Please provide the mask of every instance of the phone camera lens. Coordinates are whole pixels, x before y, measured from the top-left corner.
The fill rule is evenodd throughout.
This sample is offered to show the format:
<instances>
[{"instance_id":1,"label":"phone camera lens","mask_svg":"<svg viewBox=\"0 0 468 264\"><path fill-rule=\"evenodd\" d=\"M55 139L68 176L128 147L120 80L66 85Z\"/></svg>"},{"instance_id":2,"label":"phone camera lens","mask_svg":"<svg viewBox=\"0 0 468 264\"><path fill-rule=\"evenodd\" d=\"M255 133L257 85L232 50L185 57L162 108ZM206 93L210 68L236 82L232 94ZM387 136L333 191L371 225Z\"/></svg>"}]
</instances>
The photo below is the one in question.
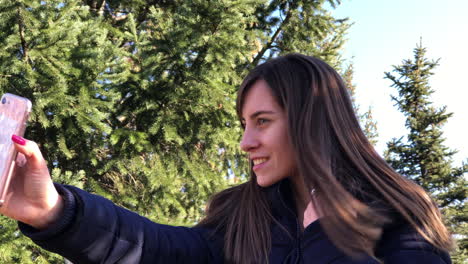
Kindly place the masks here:
<instances>
[{"instance_id":1,"label":"phone camera lens","mask_svg":"<svg viewBox=\"0 0 468 264\"><path fill-rule=\"evenodd\" d=\"M3 98L2 100L2 104L5 104L6 102L6 98Z\"/></svg>"}]
</instances>

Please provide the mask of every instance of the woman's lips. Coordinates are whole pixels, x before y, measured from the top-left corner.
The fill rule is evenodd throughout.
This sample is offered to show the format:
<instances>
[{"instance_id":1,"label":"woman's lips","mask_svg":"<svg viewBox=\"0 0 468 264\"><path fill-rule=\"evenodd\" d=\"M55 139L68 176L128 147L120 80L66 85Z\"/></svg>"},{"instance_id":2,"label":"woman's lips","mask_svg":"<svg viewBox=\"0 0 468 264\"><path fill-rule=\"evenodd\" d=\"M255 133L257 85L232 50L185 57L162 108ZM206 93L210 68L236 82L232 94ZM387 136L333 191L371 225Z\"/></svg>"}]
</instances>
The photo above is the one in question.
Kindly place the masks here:
<instances>
[{"instance_id":1,"label":"woman's lips","mask_svg":"<svg viewBox=\"0 0 468 264\"><path fill-rule=\"evenodd\" d=\"M254 165L252 169L254 170L254 171L259 169L265 166L268 160L268 158L256 158L252 160Z\"/></svg>"}]
</instances>

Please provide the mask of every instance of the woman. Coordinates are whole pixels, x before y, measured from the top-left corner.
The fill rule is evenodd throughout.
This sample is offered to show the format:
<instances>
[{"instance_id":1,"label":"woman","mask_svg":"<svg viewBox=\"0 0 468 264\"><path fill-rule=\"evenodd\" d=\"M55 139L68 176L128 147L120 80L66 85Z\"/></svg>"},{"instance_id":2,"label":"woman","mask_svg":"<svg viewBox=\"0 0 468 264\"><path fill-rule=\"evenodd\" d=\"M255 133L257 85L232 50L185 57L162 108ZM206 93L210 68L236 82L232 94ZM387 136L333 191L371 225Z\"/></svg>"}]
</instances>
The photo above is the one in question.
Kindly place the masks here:
<instances>
[{"instance_id":1,"label":"woman","mask_svg":"<svg viewBox=\"0 0 468 264\"><path fill-rule=\"evenodd\" d=\"M443 224L437 208L429 197L421 188L392 170L374 150L364 135L354 114L347 90L338 74L327 64L315 58L297 54L290 54L267 62L257 67L246 77L238 92L237 109L244 132L240 147L248 154L251 165L251 178L248 182L221 192L213 197L207 209L207 215L196 227L190 228L159 225L113 204L109 201L70 186L53 185L39 150L33 142L13 136L18 150L26 159L19 158L18 172L12 183L12 193L1 213L20 221L20 229L38 244L48 250L56 252L77 263L330 263L451 263L447 252L452 246L451 236Z\"/></svg>"}]
</instances>

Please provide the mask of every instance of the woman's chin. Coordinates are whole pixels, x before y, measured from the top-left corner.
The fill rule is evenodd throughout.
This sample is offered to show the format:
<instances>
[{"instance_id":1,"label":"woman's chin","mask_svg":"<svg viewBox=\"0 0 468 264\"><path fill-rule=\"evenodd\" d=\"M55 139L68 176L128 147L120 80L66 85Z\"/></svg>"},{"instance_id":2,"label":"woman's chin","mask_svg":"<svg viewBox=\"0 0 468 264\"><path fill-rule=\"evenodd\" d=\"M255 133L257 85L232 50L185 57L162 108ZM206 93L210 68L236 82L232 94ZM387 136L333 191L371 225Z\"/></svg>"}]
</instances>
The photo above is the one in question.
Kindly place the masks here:
<instances>
[{"instance_id":1,"label":"woman's chin","mask_svg":"<svg viewBox=\"0 0 468 264\"><path fill-rule=\"evenodd\" d=\"M276 183L275 181L267 180L259 179L257 175L257 184L261 187L268 187Z\"/></svg>"}]
</instances>

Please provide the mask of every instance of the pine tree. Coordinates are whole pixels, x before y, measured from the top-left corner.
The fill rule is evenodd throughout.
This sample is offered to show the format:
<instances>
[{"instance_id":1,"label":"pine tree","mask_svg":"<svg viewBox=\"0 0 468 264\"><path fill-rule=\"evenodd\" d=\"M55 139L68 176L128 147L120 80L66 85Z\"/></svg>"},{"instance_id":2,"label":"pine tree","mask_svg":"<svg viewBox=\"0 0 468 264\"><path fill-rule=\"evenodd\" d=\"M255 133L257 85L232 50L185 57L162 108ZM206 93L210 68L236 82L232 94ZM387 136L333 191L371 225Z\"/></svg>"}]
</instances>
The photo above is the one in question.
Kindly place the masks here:
<instances>
[{"instance_id":1,"label":"pine tree","mask_svg":"<svg viewBox=\"0 0 468 264\"><path fill-rule=\"evenodd\" d=\"M445 106L439 108L435 107L430 99L430 95L434 92L429 84L429 79L433 74L434 68L438 65L438 61L430 61L425 58L426 49L420 43L414 50L414 60L404 60L402 64L393 68L395 75L389 72L385 72L385 77L392 81L392 86L398 90L398 96L392 97L399 109L406 117L406 127L410 133L404 138L394 139L387 144L388 148L386 155L387 161L401 174L413 180L430 193L440 207L450 228L457 238L461 238L459 242L459 251L454 257L459 259L459 263L463 263L463 259L467 259L467 242L468 228L467 224L468 213L466 205L467 189L467 178L468 166L465 162L459 167L452 166L452 157L456 152L447 148L444 143L442 127L453 113L447 113Z\"/></svg>"},{"instance_id":2,"label":"pine tree","mask_svg":"<svg viewBox=\"0 0 468 264\"><path fill-rule=\"evenodd\" d=\"M345 83L350 93L351 98L353 105L354 110L361 124L362 129L369 140L371 144L375 146L377 144L378 134L377 127L377 123L372 117L372 107L369 107L365 113L361 113L359 104L356 101L356 87L353 81L354 69L353 64L349 64L342 75Z\"/></svg>"},{"instance_id":3,"label":"pine tree","mask_svg":"<svg viewBox=\"0 0 468 264\"><path fill-rule=\"evenodd\" d=\"M260 30L257 41L258 45L258 53L256 53L250 67L254 67L259 63L279 55L295 52L318 57L327 62L335 68L340 69L343 61L340 53L345 41L344 37L350 26L347 19L338 19L332 16L325 6L327 4L334 7L342 1L330 0L299 0L293 1L273 0L258 7L256 13L258 20L251 29Z\"/></svg>"},{"instance_id":4,"label":"pine tree","mask_svg":"<svg viewBox=\"0 0 468 264\"><path fill-rule=\"evenodd\" d=\"M30 98L34 106L26 137L38 142L49 164L55 181L74 185L107 198L155 221L175 225L193 225L202 217L206 200L215 192L247 179L247 161L238 146L241 134L234 107L236 90L248 70L267 59L284 53L299 52L320 57L336 67L341 67L340 51L348 24L345 20L336 19L323 7L327 2L333 6L340 3L335 0L270 1L264 0L226 1L150 1L130 0L10 1L0 0L0 43L3 47L0 53L0 92L10 92ZM62 259L37 248L19 233L14 221L0 218L0 263L63 263Z\"/></svg>"},{"instance_id":5,"label":"pine tree","mask_svg":"<svg viewBox=\"0 0 468 264\"><path fill-rule=\"evenodd\" d=\"M109 135L109 151L112 158L102 170L103 180L114 195L113 200L144 214L155 221L165 223L191 225L201 218L206 201L212 193L227 187L228 169L238 170L228 164L238 156L238 143L240 131L236 122L234 103L235 87L241 82L241 75L236 70L238 64L247 62L250 56L250 44L246 39L246 31L242 30L253 20L254 5L224 2L180 1L176 6L154 6L149 8L145 21L138 21L137 16L130 13L125 22L119 29L127 38L129 54L128 60L132 65L132 77L115 87L122 94L110 123L114 129Z\"/></svg>"},{"instance_id":6,"label":"pine tree","mask_svg":"<svg viewBox=\"0 0 468 264\"><path fill-rule=\"evenodd\" d=\"M240 131L237 124L234 108L235 91L247 70L269 57L288 52L301 52L323 57L337 64L345 30L348 26L344 20L336 20L321 7L327 1L242 1L233 3L197 1L179 1L157 4L147 8L135 2L93 1L90 8L114 27L112 34L125 38L123 48L129 53L127 59L132 65L132 77L113 88L120 92L120 100L109 121L113 129L109 136L108 154L111 158L101 160L105 165L99 172L100 178L92 188L120 204L139 212L156 221L166 223L191 224L201 217L206 200L213 193L224 188L230 183L236 183L246 179L246 166L245 159L238 149Z\"/></svg>"},{"instance_id":7,"label":"pine tree","mask_svg":"<svg viewBox=\"0 0 468 264\"><path fill-rule=\"evenodd\" d=\"M0 1L0 43L2 47L0 54L0 93L9 92L30 98L34 106L26 136L38 142L46 159L49 163L55 181L84 187L90 176L96 172L96 161L106 147L103 135L112 131L106 121L108 113L113 111L114 101L118 99L118 94L107 89L107 82L118 82L124 66L118 57L119 52L107 37L108 33L99 20L92 19L87 7L76 1L28 1ZM0 235L0 263L59 263L61 259L32 245L29 239L25 239L18 230L15 222L1 217L0 223L2 227ZM110 67L116 68L112 73L105 70Z\"/></svg>"}]
</instances>

